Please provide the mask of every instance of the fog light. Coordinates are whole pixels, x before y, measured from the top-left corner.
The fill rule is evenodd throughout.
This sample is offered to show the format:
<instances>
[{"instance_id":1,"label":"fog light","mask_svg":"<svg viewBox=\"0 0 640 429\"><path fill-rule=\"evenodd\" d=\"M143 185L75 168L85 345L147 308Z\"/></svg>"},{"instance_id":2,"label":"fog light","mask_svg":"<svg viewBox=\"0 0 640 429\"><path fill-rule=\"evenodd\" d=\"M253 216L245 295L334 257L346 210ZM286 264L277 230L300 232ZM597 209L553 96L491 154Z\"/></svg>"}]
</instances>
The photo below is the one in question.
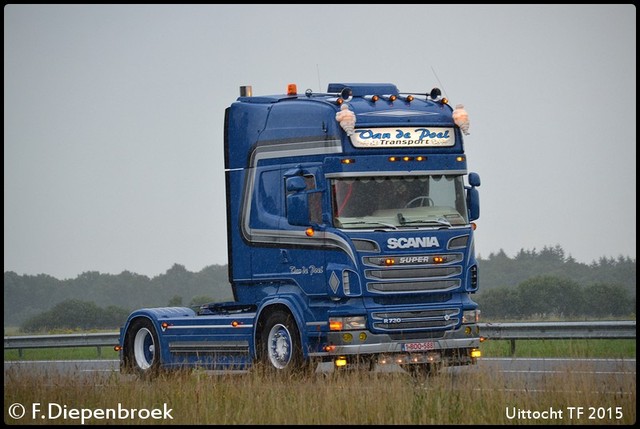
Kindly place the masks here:
<instances>
[{"instance_id":1,"label":"fog light","mask_svg":"<svg viewBox=\"0 0 640 429\"><path fill-rule=\"evenodd\" d=\"M353 339L353 337L351 333L345 333L342 335L343 341L347 342L351 342Z\"/></svg>"}]
</instances>

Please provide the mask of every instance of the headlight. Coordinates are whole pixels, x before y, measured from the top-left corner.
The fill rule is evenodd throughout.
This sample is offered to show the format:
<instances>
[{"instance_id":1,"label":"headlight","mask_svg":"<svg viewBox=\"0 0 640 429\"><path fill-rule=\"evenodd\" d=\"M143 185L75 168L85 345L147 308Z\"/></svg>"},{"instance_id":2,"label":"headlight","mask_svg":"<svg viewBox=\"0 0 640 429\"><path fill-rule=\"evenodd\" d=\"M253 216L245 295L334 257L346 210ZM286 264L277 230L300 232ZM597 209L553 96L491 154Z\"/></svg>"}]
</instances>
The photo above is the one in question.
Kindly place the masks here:
<instances>
[{"instance_id":1,"label":"headlight","mask_svg":"<svg viewBox=\"0 0 640 429\"><path fill-rule=\"evenodd\" d=\"M478 323L480 320L480 310L468 310L463 312L463 316L462 321L463 324Z\"/></svg>"},{"instance_id":2,"label":"headlight","mask_svg":"<svg viewBox=\"0 0 640 429\"><path fill-rule=\"evenodd\" d=\"M366 325L366 320L365 316L350 316L346 317L333 317L329 318L330 331L351 330L360 330L365 329Z\"/></svg>"}]
</instances>

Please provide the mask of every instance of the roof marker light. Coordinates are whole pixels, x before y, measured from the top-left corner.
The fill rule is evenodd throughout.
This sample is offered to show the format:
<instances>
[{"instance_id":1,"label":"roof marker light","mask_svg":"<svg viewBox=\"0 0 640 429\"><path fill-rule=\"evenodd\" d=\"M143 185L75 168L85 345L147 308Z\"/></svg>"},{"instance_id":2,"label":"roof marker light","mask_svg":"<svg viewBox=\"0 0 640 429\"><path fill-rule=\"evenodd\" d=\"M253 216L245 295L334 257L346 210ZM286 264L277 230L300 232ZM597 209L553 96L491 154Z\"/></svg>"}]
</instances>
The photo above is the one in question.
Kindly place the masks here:
<instances>
[{"instance_id":1,"label":"roof marker light","mask_svg":"<svg viewBox=\"0 0 640 429\"><path fill-rule=\"evenodd\" d=\"M380 97L377 95L365 95L363 98L369 101L374 103L379 100Z\"/></svg>"},{"instance_id":2,"label":"roof marker light","mask_svg":"<svg viewBox=\"0 0 640 429\"><path fill-rule=\"evenodd\" d=\"M393 94L386 94L388 95L383 95L382 98L390 102L392 102L396 100L397 98L397 96Z\"/></svg>"},{"instance_id":3,"label":"roof marker light","mask_svg":"<svg viewBox=\"0 0 640 429\"><path fill-rule=\"evenodd\" d=\"M287 89L287 95L297 95L297 85L292 83L289 83Z\"/></svg>"}]
</instances>

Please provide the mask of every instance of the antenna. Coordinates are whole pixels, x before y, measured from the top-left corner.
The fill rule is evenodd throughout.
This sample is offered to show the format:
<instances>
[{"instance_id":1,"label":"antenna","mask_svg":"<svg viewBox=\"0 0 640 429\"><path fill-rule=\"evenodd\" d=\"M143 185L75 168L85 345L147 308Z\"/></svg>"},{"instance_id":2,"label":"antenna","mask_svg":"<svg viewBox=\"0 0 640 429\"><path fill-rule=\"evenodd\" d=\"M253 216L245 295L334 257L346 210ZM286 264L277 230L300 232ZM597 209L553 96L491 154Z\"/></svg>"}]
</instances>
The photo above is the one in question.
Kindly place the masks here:
<instances>
[{"instance_id":1,"label":"antenna","mask_svg":"<svg viewBox=\"0 0 640 429\"><path fill-rule=\"evenodd\" d=\"M318 83L318 91L322 91L322 88L320 79L319 64L316 64L317 69Z\"/></svg>"},{"instance_id":2,"label":"antenna","mask_svg":"<svg viewBox=\"0 0 640 429\"><path fill-rule=\"evenodd\" d=\"M449 99L448 95L445 90L443 85L441 83L432 65L431 67L432 71L437 80L439 85L442 89L444 93L446 98Z\"/></svg>"}]
</instances>

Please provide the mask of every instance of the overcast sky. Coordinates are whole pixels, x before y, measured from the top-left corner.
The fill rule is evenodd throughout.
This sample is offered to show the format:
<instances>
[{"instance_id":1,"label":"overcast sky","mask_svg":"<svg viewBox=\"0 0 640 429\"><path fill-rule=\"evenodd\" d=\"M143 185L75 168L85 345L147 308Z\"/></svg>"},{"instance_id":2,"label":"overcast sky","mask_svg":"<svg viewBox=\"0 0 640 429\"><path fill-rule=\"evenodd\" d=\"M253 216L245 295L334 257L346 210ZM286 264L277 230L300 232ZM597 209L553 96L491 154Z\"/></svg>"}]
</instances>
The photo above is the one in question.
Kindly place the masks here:
<instances>
[{"instance_id":1,"label":"overcast sky","mask_svg":"<svg viewBox=\"0 0 640 429\"><path fill-rule=\"evenodd\" d=\"M438 85L453 104L464 104L471 118L470 134L466 139L469 170L481 174L481 215L476 233L476 253L484 258L502 249L512 258L519 251L558 246L579 262L590 263L603 257L636 257L636 10L634 5L166 5L49 5L6 5L4 9L4 270L33 275L44 273L64 280L88 271L117 274L125 270L154 277L177 263L192 271L227 262L223 150L223 110L238 98L240 85L252 85L254 95L282 93L291 82L303 90L325 91L329 82L391 82L404 92L426 92Z\"/></svg>"}]
</instances>

